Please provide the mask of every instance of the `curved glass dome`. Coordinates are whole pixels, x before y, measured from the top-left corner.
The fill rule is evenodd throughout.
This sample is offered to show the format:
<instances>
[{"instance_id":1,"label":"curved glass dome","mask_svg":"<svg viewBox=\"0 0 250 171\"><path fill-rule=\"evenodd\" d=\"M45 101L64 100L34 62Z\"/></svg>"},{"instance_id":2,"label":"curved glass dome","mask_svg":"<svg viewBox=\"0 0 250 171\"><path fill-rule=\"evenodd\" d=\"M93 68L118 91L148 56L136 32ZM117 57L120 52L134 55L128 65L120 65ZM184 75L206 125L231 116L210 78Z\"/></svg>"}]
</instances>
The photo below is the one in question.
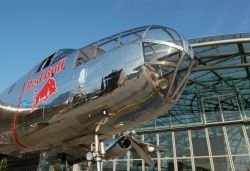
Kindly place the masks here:
<instances>
[{"instance_id":1,"label":"curved glass dome","mask_svg":"<svg viewBox=\"0 0 250 171\"><path fill-rule=\"evenodd\" d=\"M100 56L115 49L121 48L129 44L136 43L142 44L142 49L138 49L144 59L145 71L150 82L155 89L163 98L167 99L172 102L177 100L182 92L184 88L189 77L192 65L193 58L193 54L192 49L189 45L177 32L170 28L156 25L151 25L137 28L122 32L106 38L95 42L83 48L79 49L81 56L81 61L76 64L77 67L84 62L97 56Z\"/></svg>"},{"instance_id":2,"label":"curved glass dome","mask_svg":"<svg viewBox=\"0 0 250 171\"><path fill-rule=\"evenodd\" d=\"M86 53L86 60L99 55L103 54L112 50L123 46L136 41L142 41L140 42L148 41L152 41L152 40L156 41L168 42L172 44L172 46L176 47L181 50L185 51L186 53L190 54L191 57L193 57L192 51L187 41L184 40L177 32L170 28L156 25L152 25L150 26L146 26L133 29L122 32L111 36L100 40L93 43L80 49L82 53Z\"/></svg>"}]
</instances>

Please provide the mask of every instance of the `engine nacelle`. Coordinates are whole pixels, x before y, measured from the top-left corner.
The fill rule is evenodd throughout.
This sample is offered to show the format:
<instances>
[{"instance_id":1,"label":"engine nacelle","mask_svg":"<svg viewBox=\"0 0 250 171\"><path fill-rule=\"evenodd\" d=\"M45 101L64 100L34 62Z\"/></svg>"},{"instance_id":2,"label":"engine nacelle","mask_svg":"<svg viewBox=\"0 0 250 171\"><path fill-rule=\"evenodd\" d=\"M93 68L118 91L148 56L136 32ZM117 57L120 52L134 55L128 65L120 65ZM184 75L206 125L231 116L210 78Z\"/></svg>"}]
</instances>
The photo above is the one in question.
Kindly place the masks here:
<instances>
[{"instance_id":1,"label":"engine nacelle","mask_svg":"<svg viewBox=\"0 0 250 171\"><path fill-rule=\"evenodd\" d=\"M125 153L129 150L131 149L131 140L127 139L127 138L123 136L121 137L120 137L114 140L111 140L107 142L105 142L105 146L106 152L105 158L108 160L114 158L115 158Z\"/></svg>"}]
</instances>

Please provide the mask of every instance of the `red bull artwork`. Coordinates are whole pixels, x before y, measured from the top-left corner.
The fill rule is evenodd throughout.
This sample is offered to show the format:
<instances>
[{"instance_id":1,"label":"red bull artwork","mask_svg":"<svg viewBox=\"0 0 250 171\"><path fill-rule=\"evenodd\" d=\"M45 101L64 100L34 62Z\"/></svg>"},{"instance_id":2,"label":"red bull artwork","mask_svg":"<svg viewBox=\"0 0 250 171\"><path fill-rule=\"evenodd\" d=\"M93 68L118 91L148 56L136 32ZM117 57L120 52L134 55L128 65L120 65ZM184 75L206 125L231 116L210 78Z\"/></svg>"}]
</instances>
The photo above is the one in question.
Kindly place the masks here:
<instances>
[{"instance_id":1,"label":"red bull artwork","mask_svg":"<svg viewBox=\"0 0 250 171\"><path fill-rule=\"evenodd\" d=\"M42 71L41 74L42 75L39 75L36 79L32 80L29 81L27 86L26 89L27 92L32 89L36 86L40 84L40 83L44 81L53 75L57 74L58 73L64 69L65 62L66 58L64 58L60 60L56 66L47 68L46 71Z\"/></svg>"},{"instance_id":2,"label":"red bull artwork","mask_svg":"<svg viewBox=\"0 0 250 171\"><path fill-rule=\"evenodd\" d=\"M33 111L37 106L39 104L40 100L43 100L44 104L50 96L57 92L56 81L54 78L49 78L47 81L38 93L35 93L34 100L34 104L32 108Z\"/></svg>"}]
</instances>

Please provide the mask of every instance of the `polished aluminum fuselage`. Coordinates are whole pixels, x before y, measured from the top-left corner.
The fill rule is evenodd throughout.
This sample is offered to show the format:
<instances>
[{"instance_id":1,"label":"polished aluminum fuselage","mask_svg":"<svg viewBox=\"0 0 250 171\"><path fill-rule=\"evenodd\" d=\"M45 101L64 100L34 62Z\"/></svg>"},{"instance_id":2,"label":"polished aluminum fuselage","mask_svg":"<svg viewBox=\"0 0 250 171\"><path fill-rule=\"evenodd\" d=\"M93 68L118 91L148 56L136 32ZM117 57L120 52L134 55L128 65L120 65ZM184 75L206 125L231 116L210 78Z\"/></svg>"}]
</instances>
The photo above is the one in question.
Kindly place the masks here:
<instances>
[{"instance_id":1,"label":"polished aluminum fuselage","mask_svg":"<svg viewBox=\"0 0 250 171\"><path fill-rule=\"evenodd\" d=\"M25 152L41 150L46 150L60 146L64 149L80 144L85 145L91 144L96 127L100 126L99 132L101 139L105 139L158 116L167 111L175 102L178 97L160 92L156 89L150 75L150 71L145 63L143 52L143 45L141 41L135 41L98 56L76 67L76 57L79 52L79 49L64 58L65 61L63 69L59 72L45 79L41 79L40 82L31 88L28 88L30 80L37 80L47 69L37 72L38 66L34 68L0 95L0 153L9 154L15 152ZM53 78L56 82L56 91L49 94L47 100L41 99L35 107L34 104L38 93L42 89L49 78ZM52 68L57 66L60 60L48 67ZM174 93L177 88L172 85ZM180 91L185 83L183 81ZM182 78L187 80L187 77Z\"/></svg>"}]
</instances>

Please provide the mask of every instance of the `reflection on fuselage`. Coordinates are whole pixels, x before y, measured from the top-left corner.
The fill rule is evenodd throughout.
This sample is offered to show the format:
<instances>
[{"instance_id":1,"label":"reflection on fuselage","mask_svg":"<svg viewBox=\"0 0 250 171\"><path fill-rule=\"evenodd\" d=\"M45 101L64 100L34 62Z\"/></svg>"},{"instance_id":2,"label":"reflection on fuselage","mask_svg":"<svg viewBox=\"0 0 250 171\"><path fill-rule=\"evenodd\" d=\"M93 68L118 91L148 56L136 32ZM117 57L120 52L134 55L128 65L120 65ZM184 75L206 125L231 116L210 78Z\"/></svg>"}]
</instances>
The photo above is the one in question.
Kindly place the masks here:
<instances>
[{"instance_id":1,"label":"reflection on fuselage","mask_svg":"<svg viewBox=\"0 0 250 171\"><path fill-rule=\"evenodd\" d=\"M92 140L92 136L98 122L103 121L99 131L101 140L121 132L160 115L174 105L186 84L190 71L192 59L192 54L188 46L178 34L174 32L167 32L168 28L157 26L151 26L124 33L118 34L108 39L97 42L95 46L91 45L81 49L73 51L65 56L63 56L64 62L64 66L60 68L60 72L56 72L46 79L41 81L33 88L23 92L20 87L27 84L31 80L36 80L46 69L38 71L39 65L32 70L1 95L0 108L1 113L0 118L0 132L9 136L7 140L0 137L0 152L8 154L17 151L28 151L45 150L62 146L67 147L82 144L89 145ZM116 47L110 50L106 50L104 45L109 43L111 40L120 41ZM154 30L159 31L163 31L168 37L164 38L152 37ZM126 43L122 43L125 37L133 34L137 35L136 39ZM47 66L53 69L59 66L60 60L57 56L57 60L55 63L51 57L52 64ZM44 87L49 79L55 80L53 89ZM14 125L16 133L15 141L11 138ZM102 112L103 110L108 111L105 116ZM37 96L38 92L42 92L42 96ZM20 98L20 105L17 105Z\"/></svg>"}]
</instances>

